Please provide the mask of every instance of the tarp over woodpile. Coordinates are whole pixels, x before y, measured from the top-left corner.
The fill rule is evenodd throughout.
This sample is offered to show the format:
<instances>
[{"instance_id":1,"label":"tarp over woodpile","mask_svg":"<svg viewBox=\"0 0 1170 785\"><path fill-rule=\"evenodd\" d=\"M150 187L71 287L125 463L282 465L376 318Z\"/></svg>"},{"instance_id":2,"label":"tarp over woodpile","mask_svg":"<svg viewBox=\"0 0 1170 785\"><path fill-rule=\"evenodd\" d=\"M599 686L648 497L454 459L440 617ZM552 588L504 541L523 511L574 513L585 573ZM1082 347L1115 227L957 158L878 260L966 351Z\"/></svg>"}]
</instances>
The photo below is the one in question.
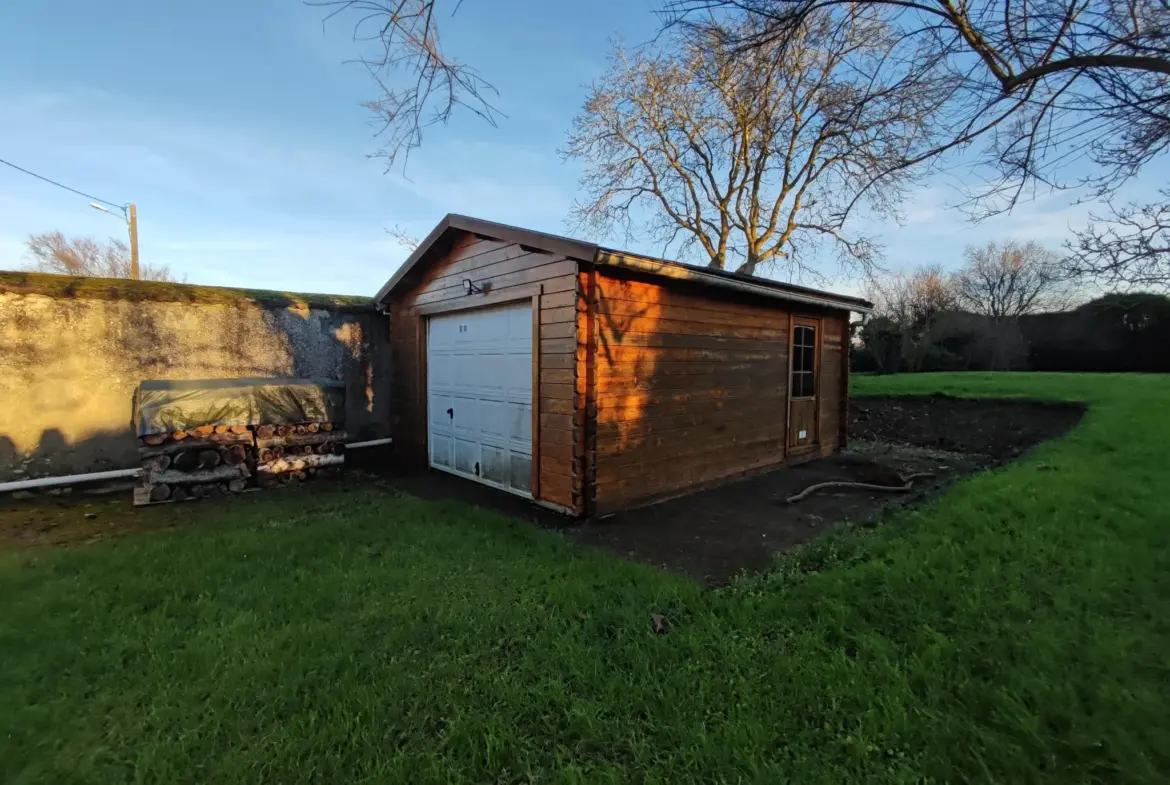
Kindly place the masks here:
<instances>
[{"instance_id":1,"label":"tarp over woodpile","mask_svg":"<svg viewBox=\"0 0 1170 785\"><path fill-rule=\"evenodd\" d=\"M139 385L135 398L133 423L138 436L192 429L204 425L255 425L264 424L287 425L311 422L331 422L343 426L345 407L345 386L343 382L325 379L287 378L263 378L259 379L147 380Z\"/></svg>"}]
</instances>

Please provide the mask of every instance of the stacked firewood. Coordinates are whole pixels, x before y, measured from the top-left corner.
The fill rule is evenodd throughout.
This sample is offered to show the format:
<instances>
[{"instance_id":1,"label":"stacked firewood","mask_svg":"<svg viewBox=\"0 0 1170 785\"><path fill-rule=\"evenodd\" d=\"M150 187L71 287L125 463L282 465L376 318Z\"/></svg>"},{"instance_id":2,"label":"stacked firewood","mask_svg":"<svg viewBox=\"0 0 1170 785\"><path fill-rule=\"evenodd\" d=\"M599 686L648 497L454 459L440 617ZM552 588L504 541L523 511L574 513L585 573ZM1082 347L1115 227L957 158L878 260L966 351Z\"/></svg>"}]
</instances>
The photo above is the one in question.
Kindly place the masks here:
<instances>
[{"instance_id":1,"label":"stacked firewood","mask_svg":"<svg viewBox=\"0 0 1170 785\"><path fill-rule=\"evenodd\" d=\"M313 475L328 475L344 464L346 433L327 422L294 425L261 425L256 430L256 470L259 483L262 487L270 487L291 482L302 481Z\"/></svg>"},{"instance_id":2,"label":"stacked firewood","mask_svg":"<svg viewBox=\"0 0 1170 785\"><path fill-rule=\"evenodd\" d=\"M270 487L308 479L312 475L328 473L343 465L346 433L330 423L306 423L297 425L224 426L206 425L190 430L148 435L141 438L140 455L142 472L134 499L136 505L181 501L243 491L255 485Z\"/></svg>"},{"instance_id":3,"label":"stacked firewood","mask_svg":"<svg viewBox=\"0 0 1170 785\"><path fill-rule=\"evenodd\" d=\"M143 436L139 450L143 472L135 494L135 505L194 499L231 492L244 491L252 474L253 435L248 427L205 425L192 430Z\"/></svg>"}]
</instances>

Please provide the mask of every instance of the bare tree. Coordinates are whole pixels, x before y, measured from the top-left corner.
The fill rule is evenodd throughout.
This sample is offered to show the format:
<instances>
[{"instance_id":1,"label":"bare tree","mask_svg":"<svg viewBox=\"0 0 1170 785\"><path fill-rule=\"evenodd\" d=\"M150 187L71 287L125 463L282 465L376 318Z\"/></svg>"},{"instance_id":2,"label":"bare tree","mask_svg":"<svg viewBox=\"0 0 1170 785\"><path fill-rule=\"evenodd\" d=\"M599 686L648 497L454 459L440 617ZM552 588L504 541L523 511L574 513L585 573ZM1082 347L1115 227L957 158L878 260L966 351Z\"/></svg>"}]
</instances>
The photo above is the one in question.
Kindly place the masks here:
<instances>
[{"instance_id":1,"label":"bare tree","mask_svg":"<svg viewBox=\"0 0 1170 785\"><path fill-rule=\"evenodd\" d=\"M735 42L742 53L799 47L805 19L825 13L853 13L858 6L876 10L901 34L899 49L883 65L899 73L915 73L949 93L947 118L934 145L897 163L896 168L912 166L977 141L984 143L984 162L992 167L984 188L975 189L973 206L983 215L1010 208L1037 183L1058 186L1088 183L1107 193L1165 150L1170 139L1170 9L1165 0L1048 0L1038 3L998 0L968 2L905 0L665 0L670 21L687 26L708 26L711 13L724 12L756 20L759 28ZM1070 162L1080 164L1086 158L1097 165L1088 172L1065 168ZM887 173L875 171L875 182Z\"/></svg>"},{"instance_id":2,"label":"bare tree","mask_svg":"<svg viewBox=\"0 0 1170 785\"><path fill-rule=\"evenodd\" d=\"M1091 279L1109 286L1170 286L1170 189L1162 189L1163 202L1144 205L1130 204L1123 207L1110 204L1112 215L1107 217L1092 216L1092 223L1083 231L1078 233L1075 242L1066 244L1068 255L1061 261L1064 272L1071 277Z\"/></svg>"},{"instance_id":3,"label":"bare tree","mask_svg":"<svg viewBox=\"0 0 1170 785\"><path fill-rule=\"evenodd\" d=\"M64 275L103 278L131 278L131 260L128 246L120 240L111 239L103 243L88 237L67 237L60 232L48 232L29 236L27 243L28 253L31 259L30 270ZM142 264L140 268L140 279L151 281L176 281L168 267Z\"/></svg>"},{"instance_id":4,"label":"bare tree","mask_svg":"<svg viewBox=\"0 0 1170 785\"><path fill-rule=\"evenodd\" d=\"M869 270L877 254L872 240L846 231L851 210L874 170L890 168L927 135L925 127L933 107L931 91L896 77L879 77L880 63L896 41L891 30L870 12L808 17L798 38L785 49L758 47L747 57L732 57L727 42L749 33L712 27L690 30L660 46L613 52L609 73L595 83L570 132L563 156L585 163L582 185L587 195L575 208L573 222L602 233L619 226L629 234L644 226L665 249L676 246L680 255L696 250L708 266L751 274L782 259L792 272L813 273L803 252L827 239L851 266ZM905 173L868 192L865 204L875 214L892 214L900 202L908 177Z\"/></svg>"},{"instance_id":5,"label":"bare tree","mask_svg":"<svg viewBox=\"0 0 1170 785\"><path fill-rule=\"evenodd\" d=\"M379 134L384 141L381 153L390 168L401 155L405 164L411 151L421 145L424 130L434 125L445 125L460 107L478 116L494 126L502 115L490 101L496 90L472 68L449 55L441 46L436 16L444 4L434 0L307 0L307 5L331 8L326 20L343 14L354 18L353 40L370 51L357 60L366 68L382 95L366 104L380 125ZM451 0L446 5L454 15L463 0Z\"/></svg>"},{"instance_id":6,"label":"bare tree","mask_svg":"<svg viewBox=\"0 0 1170 785\"><path fill-rule=\"evenodd\" d=\"M411 234L396 224L391 228L386 230L389 235L396 241L399 246L405 249L409 252L413 252L419 246L419 241L417 237Z\"/></svg>"},{"instance_id":7,"label":"bare tree","mask_svg":"<svg viewBox=\"0 0 1170 785\"><path fill-rule=\"evenodd\" d=\"M903 329L921 330L927 327L940 315L957 307L955 295L947 276L939 264L920 267L910 273L898 272L871 279L866 297L874 302L874 314L887 318Z\"/></svg>"},{"instance_id":8,"label":"bare tree","mask_svg":"<svg viewBox=\"0 0 1170 785\"><path fill-rule=\"evenodd\" d=\"M996 322L1040 311L1064 309L1071 304L1071 296L1062 276L1058 256L1034 242L1023 243L1008 241L1001 243L991 242L981 247L968 247L965 252L965 265L951 277L951 284L957 303L966 310L987 316Z\"/></svg>"},{"instance_id":9,"label":"bare tree","mask_svg":"<svg viewBox=\"0 0 1170 785\"><path fill-rule=\"evenodd\" d=\"M861 333L862 341L882 373L892 373L904 368L911 371L920 371L932 348L930 338L932 328L943 315L954 309L955 303L946 275L938 264L916 268L911 272L899 271L870 278L866 297L874 302L874 314L867 319Z\"/></svg>"}]
</instances>

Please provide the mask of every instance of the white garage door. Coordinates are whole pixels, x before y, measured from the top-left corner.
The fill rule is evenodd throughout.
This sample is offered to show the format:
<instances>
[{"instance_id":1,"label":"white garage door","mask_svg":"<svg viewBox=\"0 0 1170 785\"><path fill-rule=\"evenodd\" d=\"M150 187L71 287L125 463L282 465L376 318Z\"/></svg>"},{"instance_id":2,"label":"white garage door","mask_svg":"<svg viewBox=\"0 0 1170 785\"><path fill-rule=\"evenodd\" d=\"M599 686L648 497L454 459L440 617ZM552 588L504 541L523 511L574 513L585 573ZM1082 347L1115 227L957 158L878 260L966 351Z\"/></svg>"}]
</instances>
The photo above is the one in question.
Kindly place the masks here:
<instances>
[{"instance_id":1,"label":"white garage door","mask_svg":"<svg viewBox=\"0 0 1170 785\"><path fill-rule=\"evenodd\" d=\"M431 317L428 322L427 369L430 462L432 466L525 496L531 496L532 436L532 313L529 303Z\"/></svg>"}]
</instances>

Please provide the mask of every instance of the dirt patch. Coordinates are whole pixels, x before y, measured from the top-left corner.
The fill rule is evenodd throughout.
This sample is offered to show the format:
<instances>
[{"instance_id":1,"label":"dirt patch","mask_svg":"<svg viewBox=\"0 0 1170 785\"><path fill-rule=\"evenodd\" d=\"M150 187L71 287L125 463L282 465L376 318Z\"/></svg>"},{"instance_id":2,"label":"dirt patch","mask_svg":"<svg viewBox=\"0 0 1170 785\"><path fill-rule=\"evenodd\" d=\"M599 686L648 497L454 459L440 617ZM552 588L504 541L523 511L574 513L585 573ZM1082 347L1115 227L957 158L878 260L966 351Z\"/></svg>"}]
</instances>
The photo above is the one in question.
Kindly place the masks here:
<instances>
[{"instance_id":1,"label":"dirt patch","mask_svg":"<svg viewBox=\"0 0 1170 785\"><path fill-rule=\"evenodd\" d=\"M319 480L299 486L215 497L194 502L135 507L129 491L93 493L75 489L72 493L51 495L45 492L24 500L0 495L0 550L13 550L27 547L88 544L127 534L179 527L194 527L221 520L226 510L241 504L250 504L285 498L292 494L311 494L319 490L335 488L343 482L364 482L360 475L340 480Z\"/></svg>"},{"instance_id":2,"label":"dirt patch","mask_svg":"<svg viewBox=\"0 0 1170 785\"><path fill-rule=\"evenodd\" d=\"M535 504L531 500L438 470L404 474L383 474L382 476L398 490L420 498L436 501L455 500L471 506L494 510L544 527L560 529L571 522L567 516Z\"/></svg>"},{"instance_id":3,"label":"dirt patch","mask_svg":"<svg viewBox=\"0 0 1170 785\"><path fill-rule=\"evenodd\" d=\"M1083 417L1084 407L1077 405L1025 401L964 399L943 395L926 396L855 397L849 402L849 439L906 445L986 456L996 462L1011 460L1036 444L1065 434Z\"/></svg>"},{"instance_id":4,"label":"dirt patch","mask_svg":"<svg viewBox=\"0 0 1170 785\"><path fill-rule=\"evenodd\" d=\"M584 544L683 573L709 584L723 583L741 572L759 572L772 566L775 554L812 540L846 520L865 520L889 505L917 502L955 477L978 469L983 462L965 455L892 447L869 454L853 452L769 472L643 508L626 511L602 520L565 530L568 536ZM898 475L931 472L935 476L915 481L909 493L830 488L790 505L785 499L817 483L841 481L896 486Z\"/></svg>"},{"instance_id":5,"label":"dirt patch","mask_svg":"<svg viewBox=\"0 0 1170 785\"><path fill-rule=\"evenodd\" d=\"M164 528L183 522L185 517L163 508L134 508L129 493L92 497L77 494L57 497L41 496L26 500L0 499L0 549L10 549L41 545L62 545L91 542L126 533Z\"/></svg>"},{"instance_id":6,"label":"dirt patch","mask_svg":"<svg viewBox=\"0 0 1170 785\"><path fill-rule=\"evenodd\" d=\"M777 552L789 550L845 522L874 521L890 505L916 504L937 493L959 477L1014 458L1037 443L1066 433L1083 415L1083 407L1018 401L960 399L946 396L854 398L850 404L850 451L841 455L756 476L567 530L568 536L583 543L689 575L710 584L724 582L742 571L754 572L770 568ZM935 476L915 483L912 492L902 494L854 489L830 489L792 505L784 499L816 483L841 480L895 485L894 472L904 475L926 471Z\"/></svg>"}]
</instances>

